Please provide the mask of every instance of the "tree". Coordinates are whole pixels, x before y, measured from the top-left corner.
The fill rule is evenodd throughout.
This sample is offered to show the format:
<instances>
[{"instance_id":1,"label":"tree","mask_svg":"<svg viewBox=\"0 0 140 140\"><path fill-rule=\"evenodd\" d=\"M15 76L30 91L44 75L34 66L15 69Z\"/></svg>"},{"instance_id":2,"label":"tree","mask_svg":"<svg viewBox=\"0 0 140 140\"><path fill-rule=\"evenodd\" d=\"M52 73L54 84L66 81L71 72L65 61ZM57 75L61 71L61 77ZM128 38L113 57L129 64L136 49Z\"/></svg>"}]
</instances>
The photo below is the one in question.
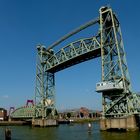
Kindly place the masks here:
<instances>
[{"instance_id":1,"label":"tree","mask_svg":"<svg viewBox=\"0 0 140 140\"><path fill-rule=\"evenodd\" d=\"M71 117L71 113L69 111L67 114L68 119L69 118Z\"/></svg>"}]
</instances>

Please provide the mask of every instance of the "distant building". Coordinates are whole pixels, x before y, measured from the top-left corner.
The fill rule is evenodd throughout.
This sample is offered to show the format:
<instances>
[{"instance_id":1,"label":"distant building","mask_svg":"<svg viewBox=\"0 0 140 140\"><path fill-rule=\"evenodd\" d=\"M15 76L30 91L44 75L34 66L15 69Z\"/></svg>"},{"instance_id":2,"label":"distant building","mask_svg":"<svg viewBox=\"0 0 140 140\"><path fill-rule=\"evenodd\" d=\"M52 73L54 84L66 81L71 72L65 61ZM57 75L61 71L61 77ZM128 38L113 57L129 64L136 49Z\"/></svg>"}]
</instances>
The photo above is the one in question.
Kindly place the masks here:
<instances>
[{"instance_id":1,"label":"distant building","mask_svg":"<svg viewBox=\"0 0 140 140\"><path fill-rule=\"evenodd\" d=\"M58 111L59 117L60 119L73 118L82 118L80 119L85 118L97 118L101 117L101 112L100 111L96 111L90 110L89 109L85 107L80 107L82 108L72 109L67 110L59 112Z\"/></svg>"},{"instance_id":2,"label":"distant building","mask_svg":"<svg viewBox=\"0 0 140 140\"><path fill-rule=\"evenodd\" d=\"M7 119L7 110L3 109L5 108L0 108L0 121L3 121Z\"/></svg>"},{"instance_id":3,"label":"distant building","mask_svg":"<svg viewBox=\"0 0 140 140\"><path fill-rule=\"evenodd\" d=\"M88 109L85 107L81 107L79 111L80 117L82 118L85 117L83 118L88 118L89 116L89 109Z\"/></svg>"}]
</instances>

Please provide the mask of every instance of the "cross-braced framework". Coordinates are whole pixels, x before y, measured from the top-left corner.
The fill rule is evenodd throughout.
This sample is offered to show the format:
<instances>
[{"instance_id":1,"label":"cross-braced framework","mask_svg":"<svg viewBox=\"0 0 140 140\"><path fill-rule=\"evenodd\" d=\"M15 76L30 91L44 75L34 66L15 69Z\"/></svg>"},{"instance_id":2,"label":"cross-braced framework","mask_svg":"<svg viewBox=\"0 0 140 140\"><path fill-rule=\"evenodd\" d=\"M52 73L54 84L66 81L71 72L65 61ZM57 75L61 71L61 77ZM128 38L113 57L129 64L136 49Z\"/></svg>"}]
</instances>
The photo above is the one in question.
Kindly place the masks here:
<instances>
[{"instance_id":1,"label":"cross-braced framework","mask_svg":"<svg viewBox=\"0 0 140 140\"><path fill-rule=\"evenodd\" d=\"M53 117L55 114L55 83L54 74L59 71L82 62L95 58L100 57L101 55L102 69L102 81L96 87L96 92L102 92L103 112L103 117L107 118L108 117L121 117L133 114L138 114L140 111L139 107L140 105L140 100L138 95L132 93L131 88L130 80L128 72L128 69L126 61L125 54L120 26L119 20L117 18L115 14L110 7L100 7L100 17L96 19L91 21L75 30L63 37L52 45L47 49L42 45L37 46L37 61L36 80L35 103L35 118L48 118L49 116ZM80 39L65 46L58 50L53 48L66 39L71 36L92 25L96 24L97 22L100 28L98 34L94 37Z\"/></svg>"},{"instance_id":2,"label":"cross-braced framework","mask_svg":"<svg viewBox=\"0 0 140 140\"><path fill-rule=\"evenodd\" d=\"M35 118L41 118L39 117L45 118L50 116L54 116L55 108L55 101L54 97L55 91L54 87L55 87L54 77L54 73L47 72L46 69L46 61L50 56L52 52L46 50L44 46L41 45L37 47L37 63L36 76L36 80L35 97Z\"/></svg>"},{"instance_id":3,"label":"cross-braced framework","mask_svg":"<svg viewBox=\"0 0 140 140\"><path fill-rule=\"evenodd\" d=\"M85 61L99 57L101 57L102 67L102 81L96 85L96 91L102 93L103 113L103 118L117 117L121 117L134 114L140 114L140 97L138 94L132 93L129 75L128 73L128 69L126 61L125 54L122 37L119 21L117 17L110 7L100 7L100 17L90 21L67 34L47 48L41 44L37 48L37 55L36 76L35 99L35 106L31 106L21 107L17 109L10 113L10 118L22 118L26 119L35 118L40 118L44 119L50 118L54 118L56 112L55 105L55 72L65 69L69 67ZM97 35L93 37L85 38L77 40L59 49L53 48L68 38L94 24L99 24L99 31Z\"/></svg>"},{"instance_id":4,"label":"cross-braced framework","mask_svg":"<svg viewBox=\"0 0 140 140\"><path fill-rule=\"evenodd\" d=\"M37 47L37 60L36 79L35 98L35 117L38 118L40 117L45 118L50 117L48 116L54 117L56 112L55 111L55 80L54 73L61 70L71 66L93 58L99 57L100 55L100 45L99 36L95 36L97 37L88 38L79 40L75 42L71 43L55 53L51 48L51 50L47 50L44 46L41 45Z\"/></svg>"},{"instance_id":5,"label":"cross-braced framework","mask_svg":"<svg viewBox=\"0 0 140 140\"><path fill-rule=\"evenodd\" d=\"M139 100L140 101L138 96L134 94L132 94L130 80L128 72L128 68L127 66L124 48L123 43L122 36L120 28L120 24L115 14L112 10L112 9L107 7L104 7L100 8L100 25L101 45L101 50L102 70L102 81L104 85L106 88L102 90L103 113L103 117L117 117L126 116L134 113L134 109L136 114L137 113L139 112L138 108L139 104ZM114 88L110 87L114 85Z\"/></svg>"}]
</instances>

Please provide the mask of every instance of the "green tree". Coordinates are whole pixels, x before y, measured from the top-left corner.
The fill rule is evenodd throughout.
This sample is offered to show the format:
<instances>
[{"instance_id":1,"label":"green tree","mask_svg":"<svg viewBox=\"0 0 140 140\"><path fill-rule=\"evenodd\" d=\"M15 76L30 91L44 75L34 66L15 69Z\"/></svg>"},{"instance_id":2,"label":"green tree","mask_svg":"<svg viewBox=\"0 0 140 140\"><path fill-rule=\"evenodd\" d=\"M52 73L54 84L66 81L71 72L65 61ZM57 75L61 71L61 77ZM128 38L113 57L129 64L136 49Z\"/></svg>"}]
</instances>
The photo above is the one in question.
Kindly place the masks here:
<instances>
[{"instance_id":1,"label":"green tree","mask_svg":"<svg viewBox=\"0 0 140 140\"><path fill-rule=\"evenodd\" d=\"M67 114L68 119L69 118L71 117L71 113L69 111Z\"/></svg>"}]
</instances>

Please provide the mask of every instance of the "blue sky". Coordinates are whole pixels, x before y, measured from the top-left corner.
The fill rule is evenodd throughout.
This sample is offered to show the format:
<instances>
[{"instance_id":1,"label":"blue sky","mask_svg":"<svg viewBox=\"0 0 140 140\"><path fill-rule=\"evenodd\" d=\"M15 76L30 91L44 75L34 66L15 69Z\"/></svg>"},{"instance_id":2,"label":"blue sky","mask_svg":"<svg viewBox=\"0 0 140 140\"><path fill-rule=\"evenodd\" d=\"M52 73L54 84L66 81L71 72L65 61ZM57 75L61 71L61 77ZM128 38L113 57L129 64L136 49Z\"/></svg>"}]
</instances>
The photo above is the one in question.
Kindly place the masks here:
<instances>
[{"instance_id":1,"label":"blue sky","mask_svg":"<svg viewBox=\"0 0 140 140\"><path fill-rule=\"evenodd\" d=\"M109 4L117 14L120 22L127 59L130 76L131 77L132 87L134 91L140 91L140 66L139 62L140 58L139 52L140 52L140 14L140 7L139 9L140 2L137 0L133 1L123 0L84 0L27 0L0 0L0 107L8 108L11 106L19 107L25 105L27 99L34 99L35 83L36 57L36 45L40 43L44 44L46 47L73 29L94 18L99 16L99 7ZM93 109L101 109L101 95L95 92L95 84L101 80L101 63L100 58L88 61L72 67L63 71L56 73L56 106L58 109L73 108L84 106ZM98 26L95 26L84 31L74 36L69 40L61 44L61 47L71 41L73 41L83 37L89 37L96 34L98 30Z\"/></svg>"}]
</instances>

